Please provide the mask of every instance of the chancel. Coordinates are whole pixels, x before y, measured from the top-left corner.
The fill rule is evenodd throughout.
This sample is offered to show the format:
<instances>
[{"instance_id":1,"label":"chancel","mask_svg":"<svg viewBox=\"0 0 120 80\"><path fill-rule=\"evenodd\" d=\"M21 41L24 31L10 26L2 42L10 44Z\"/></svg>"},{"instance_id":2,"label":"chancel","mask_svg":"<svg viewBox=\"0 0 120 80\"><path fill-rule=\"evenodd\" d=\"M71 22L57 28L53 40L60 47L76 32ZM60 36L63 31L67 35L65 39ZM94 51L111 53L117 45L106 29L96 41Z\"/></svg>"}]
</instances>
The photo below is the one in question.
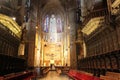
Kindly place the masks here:
<instances>
[{"instance_id":1,"label":"chancel","mask_svg":"<svg viewBox=\"0 0 120 80\"><path fill-rule=\"evenodd\" d=\"M0 0L0 80L120 80L120 0Z\"/></svg>"}]
</instances>

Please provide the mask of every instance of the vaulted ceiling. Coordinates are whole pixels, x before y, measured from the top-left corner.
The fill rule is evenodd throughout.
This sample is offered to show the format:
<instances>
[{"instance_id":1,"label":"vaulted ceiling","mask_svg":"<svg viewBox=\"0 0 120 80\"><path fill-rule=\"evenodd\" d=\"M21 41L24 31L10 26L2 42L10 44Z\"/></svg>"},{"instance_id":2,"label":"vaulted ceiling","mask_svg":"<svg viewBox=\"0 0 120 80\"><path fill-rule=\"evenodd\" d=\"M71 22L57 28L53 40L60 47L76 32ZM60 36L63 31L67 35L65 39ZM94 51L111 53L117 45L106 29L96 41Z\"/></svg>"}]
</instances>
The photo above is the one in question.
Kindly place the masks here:
<instances>
[{"instance_id":1,"label":"vaulted ceiling","mask_svg":"<svg viewBox=\"0 0 120 80\"><path fill-rule=\"evenodd\" d=\"M25 8L25 4L26 0L0 0L0 13L5 14L11 17L16 17L16 20L19 25L22 25L24 19L24 15L25 13L24 12Z\"/></svg>"},{"instance_id":2,"label":"vaulted ceiling","mask_svg":"<svg viewBox=\"0 0 120 80\"><path fill-rule=\"evenodd\" d=\"M24 16L26 16L26 13L31 10L31 8L35 9L39 9L43 11L41 12L44 12L45 15L47 12L53 12L51 11L57 12L61 14L64 10L74 8L76 8L76 0L0 0L0 13L2 13L12 17L16 17L16 20L19 25L23 25L22 24L24 21ZM30 2L30 8L26 8L26 2Z\"/></svg>"},{"instance_id":3,"label":"vaulted ceiling","mask_svg":"<svg viewBox=\"0 0 120 80\"><path fill-rule=\"evenodd\" d=\"M76 2L76 0L31 0L36 4L38 4L38 1L41 8L42 8L48 3L52 1L55 2L59 1L63 7L71 7L75 6Z\"/></svg>"}]
</instances>

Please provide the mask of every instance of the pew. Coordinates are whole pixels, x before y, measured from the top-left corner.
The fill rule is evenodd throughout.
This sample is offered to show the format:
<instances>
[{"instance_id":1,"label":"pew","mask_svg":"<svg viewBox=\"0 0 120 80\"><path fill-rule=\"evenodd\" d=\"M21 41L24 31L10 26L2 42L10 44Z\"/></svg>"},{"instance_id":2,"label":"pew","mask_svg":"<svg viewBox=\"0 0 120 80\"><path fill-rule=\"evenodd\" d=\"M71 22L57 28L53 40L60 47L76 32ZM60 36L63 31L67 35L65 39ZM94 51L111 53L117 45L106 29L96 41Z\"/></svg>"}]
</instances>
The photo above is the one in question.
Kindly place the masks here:
<instances>
[{"instance_id":1,"label":"pew","mask_svg":"<svg viewBox=\"0 0 120 80\"><path fill-rule=\"evenodd\" d=\"M100 79L105 80L120 80L119 78L108 76L100 76Z\"/></svg>"},{"instance_id":2,"label":"pew","mask_svg":"<svg viewBox=\"0 0 120 80\"><path fill-rule=\"evenodd\" d=\"M49 72L50 68L47 68L43 70L43 74L47 74Z\"/></svg>"},{"instance_id":3,"label":"pew","mask_svg":"<svg viewBox=\"0 0 120 80\"><path fill-rule=\"evenodd\" d=\"M78 71L74 70L69 70L69 73L68 71L67 75L75 80L100 80L100 78L93 76L92 75L92 74Z\"/></svg>"},{"instance_id":4,"label":"pew","mask_svg":"<svg viewBox=\"0 0 120 80\"><path fill-rule=\"evenodd\" d=\"M106 72L106 75L104 76L101 75L100 78L103 80L120 80L120 73L110 72Z\"/></svg>"},{"instance_id":5,"label":"pew","mask_svg":"<svg viewBox=\"0 0 120 80\"><path fill-rule=\"evenodd\" d=\"M34 77L35 77L34 72L32 71L22 71L24 72L12 73L2 76L0 76L0 80L29 80Z\"/></svg>"},{"instance_id":6,"label":"pew","mask_svg":"<svg viewBox=\"0 0 120 80\"><path fill-rule=\"evenodd\" d=\"M110 72L106 72L106 76L116 77L120 79L120 73Z\"/></svg>"},{"instance_id":7,"label":"pew","mask_svg":"<svg viewBox=\"0 0 120 80\"><path fill-rule=\"evenodd\" d=\"M40 75L43 76L44 76L49 72L50 68L48 67L41 67L41 71Z\"/></svg>"},{"instance_id":8,"label":"pew","mask_svg":"<svg viewBox=\"0 0 120 80\"><path fill-rule=\"evenodd\" d=\"M0 54L0 76L3 76L8 74L20 72L25 71L27 67L26 64L26 60L24 59L22 59L18 57L10 56L2 54Z\"/></svg>"},{"instance_id":9,"label":"pew","mask_svg":"<svg viewBox=\"0 0 120 80\"><path fill-rule=\"evenodd\" d=\"M65 74L69 72L70 68L69 66L60 67L59 65L59 67L57 66L55 67L57 72L60 74L63 73L61 74Z\"/></svg>"},{"instance_id":10,"label":"pew","mask_svg":"<svg viewBox=\"0 0 120 80\"><path fill-rule=\"evenodd\" d=\"M66 66L61 69L61 73L64 74L68 73L70 69L70 68Z\"/></svg>"}]
</instances>

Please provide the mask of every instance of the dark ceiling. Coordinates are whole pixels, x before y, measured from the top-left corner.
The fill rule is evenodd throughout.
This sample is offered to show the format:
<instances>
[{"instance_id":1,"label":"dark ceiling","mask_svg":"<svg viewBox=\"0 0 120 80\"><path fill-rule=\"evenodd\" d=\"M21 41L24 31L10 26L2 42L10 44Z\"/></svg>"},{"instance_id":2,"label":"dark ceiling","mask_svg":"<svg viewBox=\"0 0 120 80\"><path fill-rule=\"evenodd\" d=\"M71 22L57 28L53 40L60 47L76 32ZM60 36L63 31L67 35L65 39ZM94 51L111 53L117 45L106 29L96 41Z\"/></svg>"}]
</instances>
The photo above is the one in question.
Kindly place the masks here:
<instances>
[{"instance_id":1,"label":"dark ceiling","mask_svg":"<svg viewBox=\"0 0 120 80\"><path fill-rule=\"evenodd\" d=\"M16 17L16 20L19 25L23 25L22 24L24 20L24 16L25 12L24 14L25 10L24 12L25 8L25 4L26 0L0 0L0 13L5 14L11 17Z\"/></svg>"},{"instance_id":2,"label":"dark ceiling","mask_svg":"<svg viewBox=\"0 0 120 80\"><path fill-rule=\"evenodd\" d=\"M50 1L52 0L0 0L0 13L5 14L11 17L16 17L16 20L19 25L23 25L22 24L24 21L25 16L30 17L26 14L29 14L27 13L31 11L30 10L33 6L37 8L38 8L38 7L42 9L43 8L44 8L46 4ZM61 4L64 9L74 7L76 7L76 0L59 0ZM56 1L58 0L53 0ZM29 4L30 1L30 6Z\"/></svg>"}]
</instances>

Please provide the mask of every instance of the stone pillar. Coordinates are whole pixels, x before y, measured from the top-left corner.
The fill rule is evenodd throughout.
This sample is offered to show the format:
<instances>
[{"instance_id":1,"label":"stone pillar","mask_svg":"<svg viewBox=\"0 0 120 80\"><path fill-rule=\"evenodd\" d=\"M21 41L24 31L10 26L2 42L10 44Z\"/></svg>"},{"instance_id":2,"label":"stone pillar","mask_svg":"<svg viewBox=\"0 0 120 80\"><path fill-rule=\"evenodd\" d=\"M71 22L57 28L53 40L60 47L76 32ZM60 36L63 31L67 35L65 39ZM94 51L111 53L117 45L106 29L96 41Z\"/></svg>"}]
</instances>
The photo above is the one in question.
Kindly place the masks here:
<instances>
[{"instance_id":1,"label":"stone pillar","mask_svg":"<svg viewBox=\"0 0 120 80\"><path fill-rule=\"evenodd\" d=\"M70 54L69 52L70 56L70 65L72 69L76 69L77 67L77 63L76 50L76 46L75 42L76 36L76 28L75 19L74 14L75 16L75 10L73 9L72 8L69 12L69 19L68 17L69 23L69 28L70 26L69 33L70 31L69 35L68 33L70 42L68 46L69 47L70 47ZM69 46L69 45L70 45L71 46Z\"/></svg>"}]
</instances>

